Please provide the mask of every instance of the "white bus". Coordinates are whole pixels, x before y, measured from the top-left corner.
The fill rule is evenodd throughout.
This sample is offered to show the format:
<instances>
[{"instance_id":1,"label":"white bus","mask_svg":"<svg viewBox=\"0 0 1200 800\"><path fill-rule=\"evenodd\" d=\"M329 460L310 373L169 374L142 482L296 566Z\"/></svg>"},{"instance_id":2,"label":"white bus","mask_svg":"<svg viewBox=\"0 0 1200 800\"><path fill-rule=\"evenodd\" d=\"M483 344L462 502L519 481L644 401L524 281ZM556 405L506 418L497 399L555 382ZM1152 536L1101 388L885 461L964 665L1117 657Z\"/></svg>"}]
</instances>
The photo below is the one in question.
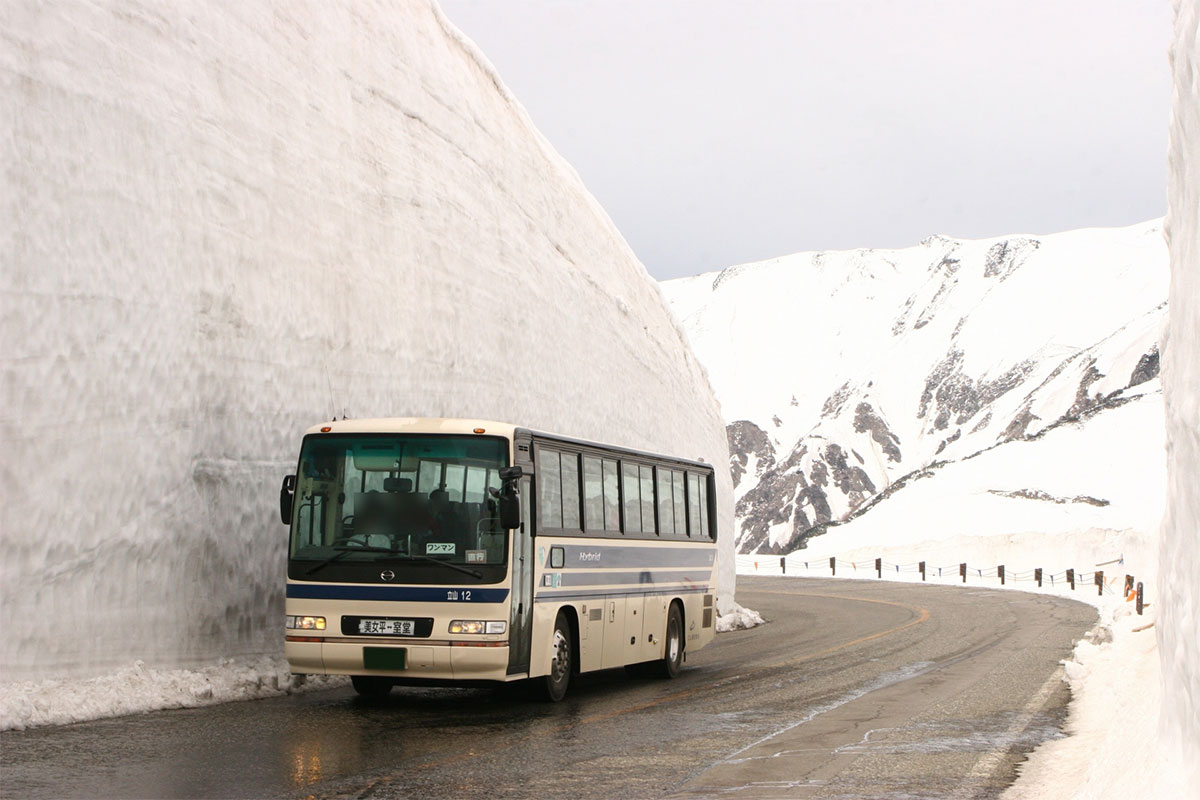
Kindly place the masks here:
<instances>
[{"instance_id":1,"label":"white bus","mask_svg":"<svg viewBox=\"0 0 1200 800\"><path fill-rule=\"evenodd\" d=\"M573 439L490 421L410 418L336 421L311 428L304 437L296 474L285 477L280 496L281 518L291 529L287 570L285 652L293 673L350 675L356 691L367 696L385 695L395 685L470 684L538 679L551 700L561 700L574 673L641 664L666 677L677 676L686 654L712 641L715 632L716 540L714 472L711 464Z\"/></svg>"}]
</instances>

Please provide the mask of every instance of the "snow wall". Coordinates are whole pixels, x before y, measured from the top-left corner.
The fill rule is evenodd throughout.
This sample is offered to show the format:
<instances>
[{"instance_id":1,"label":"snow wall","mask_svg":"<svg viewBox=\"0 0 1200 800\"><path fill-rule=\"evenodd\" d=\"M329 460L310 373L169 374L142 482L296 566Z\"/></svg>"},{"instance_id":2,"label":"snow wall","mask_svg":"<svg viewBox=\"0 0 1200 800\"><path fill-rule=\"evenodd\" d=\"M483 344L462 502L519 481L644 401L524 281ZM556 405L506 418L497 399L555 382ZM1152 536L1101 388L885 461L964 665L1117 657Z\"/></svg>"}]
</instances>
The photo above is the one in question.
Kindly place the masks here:
<instances>
[{"instance_id":1,"label":"snow wall","mask_svg":"<svg viewBox=\"0 0 1200 800\"><path fill-rule=\"evenodd\" d=\"M3 416L0 597L6 621L0 673L4 681L98 675L139 658L152 666L192 666L230 656L281 652L286 531L276 516L278 483L293 467L303 429L332 416L432 415L492 419L709 461L718 465L722 609L731 609L733 585L731 490L725 429L714 395L653 282L575 172L543 139L487 62L431 3L336 2L233 4L19 1L0 5L0 119L6 120L2 144L0 412Z\"/></svg>"},{"instance_id":2,"label":"snow wall","mask_svg":"<svg viewBox=\"0 0 1200 800\"><path fill-rule=\"evenodd\" d=\"M1171 263L1168 328L1162 366L1167 427L1168 487L1159 565L1162 590L1157 631L1164 685L1163 725L1166 735L1181 747L1193 791L1200 785L1200 583L1196 582L1200 571L1200 1L1174 0L1175 13L1171 65L1174 83L1168 161L1168 210L1165 227Z\"/></svg>"}]
</instances>

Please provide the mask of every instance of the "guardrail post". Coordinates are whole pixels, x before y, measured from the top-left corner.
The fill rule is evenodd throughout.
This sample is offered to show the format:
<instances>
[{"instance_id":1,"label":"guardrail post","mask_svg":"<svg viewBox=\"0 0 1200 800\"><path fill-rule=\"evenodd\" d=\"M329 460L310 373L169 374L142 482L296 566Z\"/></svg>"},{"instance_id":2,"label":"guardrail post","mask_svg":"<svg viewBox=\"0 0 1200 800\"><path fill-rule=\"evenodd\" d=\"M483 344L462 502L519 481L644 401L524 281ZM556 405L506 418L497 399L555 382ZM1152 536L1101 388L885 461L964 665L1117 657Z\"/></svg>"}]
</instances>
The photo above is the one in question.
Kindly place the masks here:
<instances>
[{"instance_id":1,"label":"guardrail post","mask_svg":"<svg viewBox=\"0 0 1200 800\"><path fill-rule=\"evenodd\" d=\"M1000 580L1001 585L1005 585L1005 569L1004 565L999 565L997 568L998 576Z\"/></svg>"},{"instance_id":2,"label":"guardrail post","mask_svg":"<svg viewBox=\"0 0 1200 800\"><path fill-rule=\"evenodd\" d=\"M836 575L836 557L830 557L829 561L830 565L831 573L832 575Z\"/></svg>"},{"instance_id":3,"label":"guardrail post","mask_svg":"<svg viewBox=\"0 0 1200 800\"><path fill-rule=\"evenodd\" d=\"M1075 590L1075 573L1074 569L1066 569L1066 577L1071 590Z\"/></svg>"},{"instance_id":4,"label":"guardrail post","mask_svg":"<svg viewBox=\"0 0 1200 800\"><path fill-rule=\"evenodd\" d=\"M877 573L877 577L882 578L882 558L875 558L875 566Z\"/></svg>"},{"instance_id":5,"label":"guardrail post","mask_svg":"<svg viewBox=\"0 0 1200 800\"><path fill-rule=\"evenodd\" d=\"M1102 597L1104 586L1104 574L1102 570L1097 570L1094 574L1095 585L1098 587L1098 594Z\"/></svg>"},{"instance_id":6,"label":"guardrail post","mask_svg":"<svg viewBox=\"0 0 1200 800\"><path fill-rule=\"evenodd\" d=\"M924 582L926 579L926 562L922 560L919 564L919 569L921 576L921 580Z\"/></svg>"},{"instance_id":7,"label":"guardrail post","mask_svg":"<svg viewBox=\"0 0 1200 800\"><path fill-rule=\"evenodd\" d=\"M1126 574L1125 579L1125 583L1123 595L1126 599L1133 592L1134 586L1134 576Z\"/></svg>"},{"instance_id":8,"label":"guardrail post","mask_svg":"<svg viewBox=\"0 0 1200 800\"><path fill-rule=\"evenodd\" d=\"M1144 606L1143 583L1138 581L1136 589L1136 610L1138 615L1142 615Z\"/></svg>"},{"instance_id":9,"label":"guardrail post","mask_svg":"<svg viewBox=\"0 0 1200 800\"><path fill-rule=\"evenodd\" d=\"M1043 584L1043 568L1035 568L1035 579L1039 588L1041 588Z\"/></svg>"},{"instance_id":10,"label":"guardrail post","mask_svg":"<svg viewBox=\"0 0 1200 800\"><path fill-rule=\"evenodd\" d=\"M786 561L785 557L781 557L780 562L781 570L782 574L786 574Z\"/></svg>"},{"instance_id":11,"label":"guardrail post","mask_svg":"<svg viewBox=\"0 0 1200 800\"><path fill-rule=\"evenodd\" d=\"M959 568L960 575L964 584L966 583L967 568L967 564L965 563L960 563Z\"/></svg>"}]
</instances>

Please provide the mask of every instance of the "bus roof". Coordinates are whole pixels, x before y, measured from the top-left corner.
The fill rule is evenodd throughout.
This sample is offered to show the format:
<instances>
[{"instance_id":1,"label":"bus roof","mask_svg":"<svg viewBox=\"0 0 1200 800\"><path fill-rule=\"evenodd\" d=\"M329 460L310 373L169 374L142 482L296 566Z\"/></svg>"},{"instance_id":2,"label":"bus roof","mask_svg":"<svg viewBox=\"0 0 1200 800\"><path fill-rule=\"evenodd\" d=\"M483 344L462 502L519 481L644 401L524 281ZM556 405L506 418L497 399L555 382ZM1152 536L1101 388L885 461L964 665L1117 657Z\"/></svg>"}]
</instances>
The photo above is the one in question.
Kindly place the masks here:
<instances>
[{"instance_id":1,"label":"bus roof","mask_svg":"<svg viewBox=\"0 0 1200 800\"><path fill-rule=\"evenodd\" d=\"M672 461L713 470L713 465L704 461L646 451L521 427L512 424L490 420L453 418L401 417L389 418L343 419L314 425L306 431L305 435L325 433L415 433L472 434L478 429L483 429L486 433L511 439L517 434L527 434L540 439L585 447L597 447L628 455Z\"/></svg>"},{"instance_id":2,"label":"bus roof","mask_svg":"<svg viewBox=\"0 0 1200 800\"><path fill-rule=\"evenodd\" d=\"M515 425L490 420L441 418L404 417L393 418L342 419L314 425L305 432L306 435L324 433L420 433L473 434L476 429L482 429L488 434L496 435L511 439L515 429Z\"/></svg>"}]
</instances>

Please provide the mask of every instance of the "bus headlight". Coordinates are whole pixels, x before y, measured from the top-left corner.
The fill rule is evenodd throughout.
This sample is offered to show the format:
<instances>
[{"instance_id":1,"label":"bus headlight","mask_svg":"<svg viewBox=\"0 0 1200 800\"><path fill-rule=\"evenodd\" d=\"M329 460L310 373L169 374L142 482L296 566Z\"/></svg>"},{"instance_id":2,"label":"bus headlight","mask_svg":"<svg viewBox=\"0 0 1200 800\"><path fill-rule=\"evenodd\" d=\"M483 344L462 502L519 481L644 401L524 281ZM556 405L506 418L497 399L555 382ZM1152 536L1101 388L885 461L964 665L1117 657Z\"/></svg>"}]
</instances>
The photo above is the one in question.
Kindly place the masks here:
<instances>
[{"instance_id":1,"label":"bus headlight","mask_svg":"<svg viewBox=\"0 0 1200 800\"><path fill-rule=\"evenodd\" d=\"M285 627L289 629L312 630L326 630L326 619L322 616L301 616L285 615Z\"/></svg>"},{"instance_id":2,"label":"bus headlight","mask_svg":"<svg viewBox=\"0 0 1200 800\"><path fill-rule=\"evenodd\" d=\"M459 620L454 620L449 623L449 633L456 634L504 634L507 629L507 621Z\"/></svg>"}]
</instances>

